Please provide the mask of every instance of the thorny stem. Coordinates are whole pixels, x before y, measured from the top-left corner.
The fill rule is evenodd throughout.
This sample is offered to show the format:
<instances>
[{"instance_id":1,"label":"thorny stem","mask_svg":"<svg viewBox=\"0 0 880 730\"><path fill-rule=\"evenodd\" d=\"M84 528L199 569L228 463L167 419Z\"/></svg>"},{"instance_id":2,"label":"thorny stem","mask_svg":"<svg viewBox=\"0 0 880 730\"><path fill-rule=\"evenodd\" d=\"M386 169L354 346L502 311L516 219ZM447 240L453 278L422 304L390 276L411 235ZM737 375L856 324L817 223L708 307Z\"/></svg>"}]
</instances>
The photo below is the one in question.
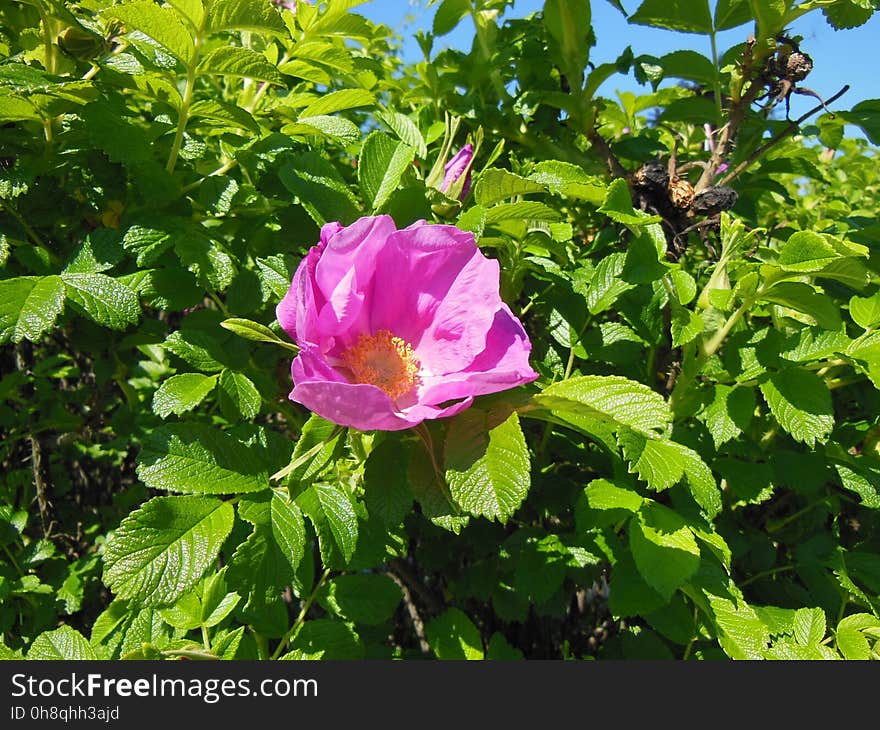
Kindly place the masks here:
<instances>
[{"instance_id":1,"label":"thorny stem","mask_svg":"<svg viewBox=\"0 0 880 730\"><path fill-rule=\"evenodd\" d=\"M274 660L278 659L286 648L296 637L301 629L308 611L317 595L318 592L328 577L330 572L328 567L324 572L308 597L304 600L301 610L293 624L287 632L282 636L278 645L270 658Z\"/></svg>"}]
</instances>

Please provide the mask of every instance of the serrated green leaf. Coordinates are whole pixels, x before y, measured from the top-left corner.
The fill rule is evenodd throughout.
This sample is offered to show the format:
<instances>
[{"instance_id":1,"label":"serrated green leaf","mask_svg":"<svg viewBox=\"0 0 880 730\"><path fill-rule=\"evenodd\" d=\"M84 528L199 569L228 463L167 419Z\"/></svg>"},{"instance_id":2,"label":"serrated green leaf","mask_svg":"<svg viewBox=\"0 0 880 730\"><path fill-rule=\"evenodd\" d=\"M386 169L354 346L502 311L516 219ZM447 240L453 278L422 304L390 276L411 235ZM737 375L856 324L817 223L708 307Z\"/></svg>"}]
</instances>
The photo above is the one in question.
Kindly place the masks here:
<instances>
[{"instance_id":1,"label":"serrated green leaf","mask_svg":"<svg viewBox=\"0 0 880 730\"><path fill-rule=\"evenodd\" d=\"M219 75L230 77L243 77L280 85L284 85L284 79L278 69L261 54L249 49L235 46L224 46L215 49L199 62L196 73Z\"/></svg>"},{"instance_id":2,"label":"serrated green leaf","mask_svg":"<svg viewBox=\"0 0 880 730\"><path fill-rule=\"evenodd\" d=\"M230 504L216 499L196 496L156 497L128 516L108 540L104 549L104 580L117 597L131 599L144 606L157 606L171 603L193 587L215 560L222 544L232 527L235 512Z\"/></svg>"},{"instance_id":3,"label":"serrated green leaf","mask_svg":"<svg viewBox=\"0 0 880 730\"><path fill-rule=\"evenodd\" d=\"M719 384L715 386L712 400L700 416L712 436L716 449L720 448L724 444L740 435L751 423L754 413L756 402L754 389L745 387L733 387Z\"/></svg>"},{"instance_id":4,"label":"serrated green leaf","mask_svg":"<svg viewBox=\"0 0 880 730\"><path fill-rule=\"evenodd\" d=\"M27 654L27 659L32 660L94 660L98 658L89 642L77 631L71 627L64 625L57 629L40 634L33 642Z\"/></svg>"},{"instance_id":5,"label":"serrated green leaf","mask_svg":"<svg viewBox=\"0 0 880 730\"><path fill-rule=\"evenodd\" d=\"M330 484L317 484L314 488L324 516L328 524L336 545L346 563L350 561L356 547L358 536L358 525L356 513L349 497L340 487Z\"/></svg>"},{"instance_id":6,"label":"serrated green leaf","mask_svg":"<svg viewBox=\"0 0 880 730\"><path fill-rule=\"evenodd\" d=\"M163 343L163 347L181 358L194 368L207 372L217 372L223 370L225 356L219 341L204 331L198 330L178 330L170 334Z\"/></svg>"},{"instance_id":7,"label":"serrated green leaf","mask_svg":"<svg viewBox=\"0 0 880 730\"><path fill-rule=\"evenodd\" d=\"M847 660L868 660L870 656L870 647L867 639L863 631L867 629L880 629L880 621L875 616L865 613L858 613L846 617L840 621L835 632L836 646Z\"/></svg>"},{"instance_id":8,"label":"serrated green leaf","mask_svg":"<svg viewBox=\"0 0 880 730\"><path fill-rule=\"evenodd\" d=\"M432 25L432 32L434 36L440 37L452 31L469 11L471 7L470 0L443 0L440 4L434 17Z\"/></svg>"},{"instance_id":9,"label":"serrated green leaf","mask_svg":"<svg viewBox=\"0 0 880 730\"><path fill-rule=\"evenodd\" d=\"M413 148L402 142L396 142L380 131L375 131L368 136L363 145L358 163L358 180L363 198L373 211L379 210L388 200L390 196L397 188L403 175L412 164L415 153Z\"/></svg>"},{"instance_id":10,"label":"serrated green leaf","mask_svg":"<svg viewBox=\"0 0 880 730\"><path fill-rule=\"evenodd\" d=\"M621 487L605 479L596 479L585 488L584 492L589 507L598 510L623 510L634 514L639 510L644 502L644 498L633 490Z\"/></svg>"},{"instance_id":11,"label":"serrated green leaf","mask_svg":"<svg viewBox=\"0 0 880 730\"><path fill-rule=\"evenodd\" d=\"M486 210L486 224L495 224L511 220L521 221L525 220L549 222L559 221L561 217L558 211L543 203L535 201L525 201L521 202L497 204Z\"/></svg>"},{"instance_id":12,"label":"serrated green leaf","mask_svg":"<svg viewBox=\"0 0 880 730\"><path fill-rule=\"evenodd\" d=\"M688 33L709 34L713 33L713 22L708 0L644 0L637 10L629 19L629 23L646 25Z\"/></svg>"},{"instance_id":13,"label":"serrated green leaf","mask_svg":"<svg viewBox=\"0 0 880 730\"><path fill-rule=\"evenodd\" d=\"M834 412L830 393L822 379L813 372L800 369L789 369L772 374L769 379L760 385L761 391L773 415L782 428L795 439L812 447L818 441L824 443L834 427Z\"/></svg>"},{"instance_id":14,"label":"serrated green leaf","mask_svg":"<svg viewBox=\"0 0 880 730\"><path fill-rule=\"evenodd\" d=\"M100 273L65 273L60 276L66 287L67 298L81 307L90 318L98 324L114 329L121 330L132 324L136 324L140 316L140 304L136 294L129 288L115 279Z\"/></svg>"},{"instance_id":15,"label":"serrated green leaf","mask_svg":"<svg viewBox=\"0 0 880 730\"><path fill-rule=\"evenodd\" d=\"M315 619L304 623L302 629L291 643L291 652L282 659L304 659L347 660L363 659L364 653L363 643L351 625L345 622L326 619Z\"/></svg>"},{"instance_id":16,"label":"serrated green leaf","mask_svg":"<svg viewBox=\"0 0 880 730\"><path fill-rule=\"evenodd\" d=\"M44 277L20 277L0 281L0 341L12 340L17 343L24 339L36 341L54 325L56 319L63 309L66 294L63 280L58 275Z\"/></svg>"},{"instance_id":17,"label":"serrated green leaf","mask_svg":"<svg viewBox=\"0 0 880 730\"><path fill-rule=\"evenodd\" d=\"M391 618L402 597L401 589L392 579L384 575L374 574L351 574L338 576L324 585L318 596L318 601L326 609L346 620L361 624L374 625L382 624Z\"/></svg>"},{"instance_id":18,"label":"serrated green leaf","mask_svg":"<svg viewBox=\"0 0 880 730\"><path fill-rule=\"evenodd\" d=\"M305 153L294 158L291 163L284 166L279 170L279 177L286 188L298 197L302 205L319 225L332 221L338 221L348 225L360 216L357 203L345 182L330 162L314 153Z\"/></svg>"},{"instance_id":19,"label":"serrated green leaf","mask_svg":"<svg viewBox=\"0 0 880 730\"><path fill-rule=\"evenodd\" d=\"M188 373L173 376L165 380L153 395L152 411L164 419L171 414L179 415L196 407L214 388L217 381L216 377L207 376L195 373Z\"/></svg>"},{"instance_id":20,"label":"serrated green leaf","mask_svg":"<svg viewBox=\"0 0 880 730\"><path fill-rule=\"evenodd\" d=\"M376 99L373 93L364 89L342 89L321 96L306 106L301 113L300 117L308 117L330 115L337 112L362 107L369 107L375 105Z\"/></svg>"},{"instance_id":21,"label":"serrated green leaf","mask_svg":"<svg viewBox=\"0 0 880 730\"><path fill-rule=\"evenodd\" d=\"M489 168L481 173L475 189L475 198L478 204L485 206L490 206L503 200L522 195L546 191L545 186L539 183L503 169Z\"/></svg>"},{"instance_id":22,"label":"serrated green leaf","mask_svg":"<svg viewBox=\"0 0 880 730\"><path fill-rule=\"evenodd\" d=\"M625 426L645 434L653 435L657 432L664 432L673 419L668 405L663 397L643 384L618 376L586 375L565 380L550 386L533 399L536 404L562 417L567 413L586 416L614 426Z\"/></svg>"},{"instance_id":23,"label":"serrated green leaf","mask_svg":"<svg viewBox=\"0 0 880 730\"><path fill-rule=\"evenodd\" d=\"M407 469L409 458L408 448L396 440L388 438L371 451L364 467L364 498L370 515L377 517L387 526L397 526L412 509L414 497L407 481Z\"/></svg>"},{"instance_id":24,"label":"serrated green leaf","mask_svg":"<svg viewBox=\"0 0 880 730\"><path fill-rule=\"evenodd\" d=\"M629 523L629 542L636 565L644 580L662 596L667 599L696 572L700 564L700 550L693 533L677 513L659 504L651 502L643 505L638 514Z\"/></svg>"},{"instance_id":25,"label":"serrated green leaf","mask_svg":"<svg viewBox=\"0 0 880 730\"><path fill-rule=\"evenodd\" d=\"M530 483L530 464L528 452L517 415L513 414L501 424L488 431L486 413L475 409L468 409L450 422L444 448L446 479L453 498L467 513L506 522L525 499Z\"/></svg>"},{"instance_id":26,"label":"serrated green leaf","mask_svg":"<svg viewBox=\"0 0 880 730\"><path fill-rule=\"evenodd\" d=\"M380 110L376 112L377 118L381 121L392 131L397 135L400 140L416 150L418 157L424 159L427 154L427 147L423 136L413 120L402 113L385 110Z\"/></svg>"},{"instance_id":27,"label":"serrated green leaf","mask_svg":"<svg viewBox=\"0 0 880 730\"><path fill-rule=\"evenodd\" d=\"M219 399L221 410L231 418L239 417L249 420L255 417L259 412L262 402L261 395L252 381L242 373L232 371L224 368L219 377Z\"/></svg>"},{"instance_id":28,"label":"serrated green leaf","mask_svg":"<svg viewBox=\"0 0 880 730\"><path fill-rule=\"evenodd\" d=\"M449 608L442 614L434 618L426 625L425 630L429 645L439 660L476 660L483 659L484 654L482 640L478 629L464 612L456 608Z\"/></svg>"},{"instance_id":29,"label":"serrated green leaf","mask_svg":"<svg viewBox=\"0 0 880 730\"><path fill-rule=\"evenodd\" d=\"M223 0L212 2L208 5L207 28L210 32L217 32L225 30L234 30L255 31L259 33L267 33L281 38L288 37L289 33L276 7L260 0Z\"/></svg>"},{"instance_id":30,"label":"serrated green leaf","mask_svg":"<svg viewBox=\"0 0 880 730\"><path fill-rule=\"evenodd\" d=\"M804 608L799 609L795 612L793 628L795 638L798 643L804 646L810 646L817 645L823 640L826 630L826 619L824 611L820 608Z\"/></svg>"},{"instance_id":31,"label":"serrated green leaf","mask_svg":"<svg viewBox=\"0 0 880 730\"><path fill-rule=\"evenodd\" d=\"M168 50L174 57L186 65L191 61L195 53L192 36L175 11L169 8L164 8L148 0L137 0L133 2L113 6L106 11L107 14L122 21L128 31L138 30L151 38ZM215 3L223 7L228 3Z\"/></svg>"},{"instance_id":32,"label":"serrated green leaf","mask_svg":"<svg viewBox=\"0 0 880 730\"><path fill-rule=\"evenodd\" d=\"M553 160L539 162L527 178L546 187L553 193L560 196L582 200L598 206L605 200L607 185L602 179L588 174L580 167L569 163Z\"/></svg>"},{"instance_id":33,"label":"serrated green leaf","mask_svg":"<svg viewBox=\"0 0 880 730\"><path fill-rule=\"evenodd\" d=\"M849 306L850 317L862 328L867 329L880 324L880 290L869 297L864 297L854 296L850 299Z\"/></svg>"},{"instance_id":34,"label":"serrated green leaf","mask_svg":"<svg viewBox=\"0 0 880 730\"><path fill-rule=\"evenodd\" d=\"M265 456L254 447L247 446L228 434L201 423L184 423L164 426L153 430L146 440L138 459L137 475L150 488L179 492L211 494L236 494L260 491L269 487Z\"/></svg>"}]
</instances>

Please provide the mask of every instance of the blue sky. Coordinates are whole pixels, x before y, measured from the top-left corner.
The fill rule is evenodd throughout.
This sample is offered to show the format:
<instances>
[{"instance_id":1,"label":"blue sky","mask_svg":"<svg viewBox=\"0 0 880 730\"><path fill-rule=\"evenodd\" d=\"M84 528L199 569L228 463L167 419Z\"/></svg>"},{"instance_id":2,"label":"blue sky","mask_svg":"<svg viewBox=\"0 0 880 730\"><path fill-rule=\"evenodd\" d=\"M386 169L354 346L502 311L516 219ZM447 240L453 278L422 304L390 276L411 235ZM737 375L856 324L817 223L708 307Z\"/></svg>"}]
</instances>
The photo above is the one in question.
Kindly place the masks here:
<instances>
[{"instance_id":1,"label":"blue sky","mask_svg":"<svg viewBox=\"0 0 880 730\"><path fill-rule=\"evenodd\" d=\"M860 28L837 31L827 24L821 12L816 11L806 15L792 27L793 33L805 37L801 47L814 59L814 69L805 84L827 99L848 82L851 90L836 103L835 109L848 109L863 99L880 98L880 64L876 61L880 46L880 12ZM628 24L625 18L605 0L592 0L593 25L598 39L590 58L595 64L612 61L630 44L637 55L643 53L658 56L682 48L699 51L710 57L709 39L703 36L677 33L649 27ZM386 24L404 38L404 56L409 60L421 59L421 55L413 36L418 29L430 29L437 5L427 8L425 0L370 0L358 10L373 20ZM455 31L435 41L435 51L445 47L469 49L474 33L472 22L464 20ZM609 80L600 90L605 96L613 96L616 90L643 91L650 87L640 87L633 78L618 75ZM751 25L745 25L719 34L719 53L747 38ZM515 0L514 6L503 17L525 17L543 7L543 0ZM812 97L792 96L792 118L806 112L817 103ZM631 14L639 5L638 0L624 0L623 4Z\"/></svg>"}]
</instances>

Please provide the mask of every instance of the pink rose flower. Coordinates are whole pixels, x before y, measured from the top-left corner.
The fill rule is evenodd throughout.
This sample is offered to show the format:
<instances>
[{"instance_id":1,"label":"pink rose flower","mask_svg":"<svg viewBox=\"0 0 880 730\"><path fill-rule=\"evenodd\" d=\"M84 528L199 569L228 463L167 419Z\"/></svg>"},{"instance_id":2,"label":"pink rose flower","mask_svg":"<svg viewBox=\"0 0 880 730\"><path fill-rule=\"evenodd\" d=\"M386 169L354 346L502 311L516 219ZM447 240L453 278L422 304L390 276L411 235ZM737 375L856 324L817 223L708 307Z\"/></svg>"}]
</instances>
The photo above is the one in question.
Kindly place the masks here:
<instances>
[{"instance_id":1,"label":"pink rose flower","mask_svg":"<svg viewBox=\"0 0 880 730\"><path fill-rule=\"evenodd\" d=\"M424 220L398 231L391 216L363 217L346 228L335 222L324 225L318 245L312 247L295 272L291 287L276 309L279 322L301 349L291 368L294 387L289 397L331 422L363 430L402 430L428 419L453 416L470 406L475 396L505 390L534 380L537 376L527 361L532 346L520 322L499 296L499 263L482 255L471 234L449 225L428 225Z\"/></svg>"},{"instance_id":2,"label":"pink rose flower","mask_svg":"<svg viewBox=\"0 0 880 730\"><path fill-rule=\"evenodd\" d=\"M457 199L462 200L466 197L470 189L471 181L471 169L474 153L472 144L465 144L454 157L447 162L444 168L444 179L440 188L440 192L447 193L452 187L455 194L454 186L464 177L460 192L456 195Z\"/></svg>"}]
</instances>

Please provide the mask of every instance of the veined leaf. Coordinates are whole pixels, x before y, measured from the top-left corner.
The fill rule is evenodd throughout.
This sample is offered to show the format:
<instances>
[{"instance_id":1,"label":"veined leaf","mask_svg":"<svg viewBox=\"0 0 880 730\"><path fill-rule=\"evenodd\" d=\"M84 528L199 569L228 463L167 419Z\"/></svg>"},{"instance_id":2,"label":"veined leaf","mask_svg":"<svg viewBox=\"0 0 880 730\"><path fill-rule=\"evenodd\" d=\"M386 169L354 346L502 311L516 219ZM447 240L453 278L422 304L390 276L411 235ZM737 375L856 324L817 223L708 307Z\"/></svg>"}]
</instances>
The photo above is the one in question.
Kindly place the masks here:
<instances>
[{"instance_id":1,"label":"veined leaf","mask_svg":"<svg viewBox=\"0 0 880 730\"><path fill-rule=\"evenodd\" d=\"M126 518L108 540L104 549L104 580L118 598L130 599L143 606L168 605L191 589L215 560L222 544L232 528L234 512L230 504L216 499L197 496L155 497Z\"/></svg>"}]
</instances>

